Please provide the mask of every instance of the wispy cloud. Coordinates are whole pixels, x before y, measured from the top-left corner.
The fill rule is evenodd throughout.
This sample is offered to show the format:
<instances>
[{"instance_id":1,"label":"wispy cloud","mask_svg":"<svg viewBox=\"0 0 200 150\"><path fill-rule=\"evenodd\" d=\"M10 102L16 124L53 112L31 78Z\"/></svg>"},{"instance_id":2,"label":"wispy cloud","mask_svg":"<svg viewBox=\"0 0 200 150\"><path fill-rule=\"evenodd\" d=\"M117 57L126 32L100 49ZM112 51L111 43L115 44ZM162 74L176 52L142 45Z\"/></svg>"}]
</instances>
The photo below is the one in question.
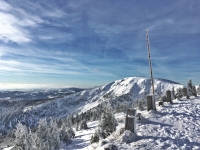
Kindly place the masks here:
<instances>
[{"instance_id":1,"label":"wispy cloud","mask_svg":"<svg viewBox=\"0 0 200 150\"><path fill-rule=\"evenodd\" d=\"M0 1L0 58L1 76L5 77L1 80L9 80L4 76L14 75L29 76L35 75L40 78L41 82L48 77L48 81L57 81L62 78L67 78L72 82L87 84L87 82L95 82L92 84L99 84L119 78L138 75L149 76L147 53L145 37L145 30L149 29L151 47L151 51L155 77L165 77L179 81L179 73L187 76L189 75L181 65L187 66L188 72L199 73L199 69L195 69L195 64L199 64L199 49L200 45L198 39L200 38L199 19L200 12L198 7L200 2L189 2L186 0L169 2L165 1L161 2L156 0L154 6L152 2L136 1L116 1L116 3L104 0L100 1L82 0L57 1L53 0L49 1L45 0L43 1L24 1L22 4L17 1Z\"/></svg>"}]
</instances>

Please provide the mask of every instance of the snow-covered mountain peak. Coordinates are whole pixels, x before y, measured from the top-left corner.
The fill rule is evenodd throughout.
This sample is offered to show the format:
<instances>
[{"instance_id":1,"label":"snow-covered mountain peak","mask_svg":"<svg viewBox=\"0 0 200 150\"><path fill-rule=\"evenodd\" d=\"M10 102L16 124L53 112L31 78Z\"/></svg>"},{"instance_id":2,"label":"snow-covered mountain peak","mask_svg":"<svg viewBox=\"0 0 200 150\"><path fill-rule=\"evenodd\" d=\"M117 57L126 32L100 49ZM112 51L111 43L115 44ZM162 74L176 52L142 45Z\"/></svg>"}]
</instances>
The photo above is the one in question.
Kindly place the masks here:
<instances>
[{"instance_id":1,"label":"snow-covered mountain peak","mask_svg":"<svg viewBox=\"0 0 200 150\"><path fill-rule=\"evenodd\" d=\"M17 112L13 114L13 120L26 120L30 126L35 125L39 118L60 117L64 117L70 114L85 112L96 107L102 103L109 103L113 106L120 102L127 105L132 106L136 102L141 100L145 100L147 95L149 95L151 90L151 80L147 78L139 77L130 77L119 80L94 88L74 93L66 96L62 98L49 99L43 100L37 101L39 100L33 100L28 102L24 100L19 102L21 103L16 103L17 109L13 108L13 103L11 108ZM175 89L184 86L168 80L162 79L154 79L155 87L155 93L157 97L165 94L167 90L171 90L173 86ZM16 115L20 113L20 116Z\"/></svg>"}]
</instances>

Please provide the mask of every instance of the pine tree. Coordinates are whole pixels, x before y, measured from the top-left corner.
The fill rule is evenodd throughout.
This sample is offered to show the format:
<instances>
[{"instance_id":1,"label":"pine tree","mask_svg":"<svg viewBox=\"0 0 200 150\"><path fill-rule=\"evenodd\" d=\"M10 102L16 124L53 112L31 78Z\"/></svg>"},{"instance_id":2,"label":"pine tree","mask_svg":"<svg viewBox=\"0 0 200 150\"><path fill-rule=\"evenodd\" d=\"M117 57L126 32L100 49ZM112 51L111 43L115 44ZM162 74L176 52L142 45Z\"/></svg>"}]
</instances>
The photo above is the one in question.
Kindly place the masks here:
<instances>
[{"instance_id":1,"label":"pine tree","mask_svg":"<svg viewBox=\"0 0 200 150\"><path fill-rule=\"evenodd\" d=\"M21 124L23 123L18 123L16 127L15 134L15 143L14 141L15 145L15 148L16 150L27 149L27 150L31 147L30 138L31 135L30 135L28 130L26 126L24 125Z\"/></svg>"},{"instance_id":2,"label":"pine tree","mask_svg":"<svg viewBox=\"0 0 200 150\"><path fill-rule=\"evenodd\" d=\"M196 87L192 85L192 80L190 78L187 85L188 85L188 95L191 96L197 96L197 94Z\"/></svg>"},{"instance_id":3,"label":"pine tree","mask_svg":"<svg viewBox=\"0 0 200 150\"><path fill-rule=\"evenodd\" d=\"M67 131L67 129L66 124L63 124L61 128L60 135L60 140L64 142L66 144L72 143L71 142L71 138Z\"/></svg>"},{"instance_id":4,"label":"pine tree","mask_svg":"<svg viewBox=\"0 0 200 150\"><path fill-rule=\"evenodd\" d=\"M97 130L96 129L94 135L91 136L90 142L91 144L97 142L99 142L99 131Z\"/></svg>"},{"instance_id":5,"label":"pine tree","mask_svg":"<svg viewBox=\"0 0 200 150\"><path fill-rule=\"evenodd\" d=\"M188 95L191 96L192 94L192 82L190 78L187 85Z\"/></svg>"},{"instance_id":6,"label":"pine tree","mask_svg":"<svg viewBox=\"0 0 200 150\"><path fill-rule=\"evenodd\" d=\"M45 149L45 147L48 148L50 147L49 143L49 139L47 138L49 138L48 133L49 132L48 129L48 125L46 119L40 119L38 123L38 126L36 132L37 138L36 142L37 144L37 148L40 149Z\"/></svg>"},{"instance_id":7,"label":"pine tree","mask_svg":"<svg viewBox=\"0 0 200 150\"><path fill-rule=\"evenodd\" d=\"M67 132L70 137L70 138L74 138L75 134L72 128L72 125L70 124L72 124L69 118L67 118L66 122L67 128Z\"/></svg>"},{"instance_id":8,"label":"pine tree","mask_svg":"<svg viewBox=\"0 0 200 150\"><path fill-rule=\"evenodd\" d=\"M192 87L193 94L196 98L197 96L197 91L195 86Z\"/></svg>"},{"instance_id":9,"label":"pine tree","mask_svg":"<svg viewBox=\"0 0 200 150\"><path fill-rule=\"evenodd\" d=\"M117 104L115 106L115 112L118 113L120 112L120 103L118 101Z\"/></svg>"},{"instance_id":10,"label":"pine tree","mask_svg":"<svg viewBox=\"0 0 200 150\"><path fill-rule=\"evenodd\" d=\"M48 127L48 134L47 134L49 145L51 149L52 150L59 150L60 140L60 132L57 125L56 120L55 122L52 118L50 121L50 125Z\"/></svg>"},{"instance_id":11,"label":"pine tree","mask_svg":"<svg viewBox=\"0 0 200 150\"><path fill-rule=\"evenodd\" d=\"M97 120L98 116L96 111L93 111L93 115L92 116L91 121L93 121Z\"/></svg>"},{"instance_id":12,"label":"pine tree","mask_svg":"<svg viewBox=\"0 0 200 150\"><path fill-rule=\"evenodd\" d=\"M179 99L183 97L182 90L182 88L178 88L176 92L176 96L175 94L176 98L178 98Z\"/></svg>"},{"instance_id":13,"label":"pine tree","mask_svg":"<svg viewBox=\"0 0 200 150\"><path fill-rule=\"evenodd\" d=\"M200 84L197 89L197 94L200 95Z\"/></svg>"},{"instance_id":14,"label":"pine tree","mask_svg":"<svg viewBox=\"0 0 200 150\"><path fill-rule=\"evenodd\" d=\"M79 125L79 130L85 129L89 129L88 128L87 124L85 120L82 120Z\"/></svg>"},{"instance_id":15,"label":"pine tree","mask_svg":"<svg viewBox=\"0 0 200 150\"><path fill-rule=\"evenodd\" d=\"M110 108L106 107L105 108L105 112L102 114L101 119L99 124L99 128L100 136L102 136L104 138L111 134L115 129L116 131L117 122L113 113Z\"/></svg>"},{"instance_id":16,"label":"pine tree","mask_svg":"<svg viewBox=\"0 0 200 150\"><path fill-rule=\"evenodd\" d=\"M175 91L174 90L174 86L172 89L172 93L171 91L172 95L172 99L176 99Z\"/></svg>"}]
</instances>

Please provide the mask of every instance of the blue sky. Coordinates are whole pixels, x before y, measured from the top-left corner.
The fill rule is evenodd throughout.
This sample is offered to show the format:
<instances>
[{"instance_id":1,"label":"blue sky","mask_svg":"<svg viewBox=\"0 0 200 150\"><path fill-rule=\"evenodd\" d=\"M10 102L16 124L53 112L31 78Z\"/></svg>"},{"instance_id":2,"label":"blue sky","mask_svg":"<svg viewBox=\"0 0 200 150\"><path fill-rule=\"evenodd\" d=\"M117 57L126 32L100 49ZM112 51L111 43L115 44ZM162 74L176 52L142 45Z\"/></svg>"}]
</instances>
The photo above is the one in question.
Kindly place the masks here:
<instances>
[{"instance_id":1,"label":"blue sky","mask_svg":"<svg viewBox=\"0 0 200 150\"><path fill-rule=\"evenodd\" d=\"M40 84L55 84L73 86L87 87L101 85L112 81L118 79L131 76L138 76L149 77L149 68L147 54L145 31L149 30L153 67L153 73L155 78L163 78L186 84L190 77L195 84L200 84L199 76L200 74L200 15L200 1L182 0L147 0L65 0L0 0L0 83Z\"/></svg>"}]
</instances>

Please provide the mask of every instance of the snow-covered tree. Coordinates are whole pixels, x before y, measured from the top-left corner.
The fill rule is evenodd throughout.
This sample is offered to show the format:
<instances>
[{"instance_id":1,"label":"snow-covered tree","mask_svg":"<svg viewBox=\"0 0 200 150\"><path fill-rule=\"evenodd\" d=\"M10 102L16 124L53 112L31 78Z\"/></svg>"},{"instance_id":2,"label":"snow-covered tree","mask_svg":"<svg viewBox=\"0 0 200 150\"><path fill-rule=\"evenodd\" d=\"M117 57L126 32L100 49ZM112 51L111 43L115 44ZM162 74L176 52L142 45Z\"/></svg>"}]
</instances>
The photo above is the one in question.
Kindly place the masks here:
<instances>
[{"instance_id":1,"label":"snow-covered tree","mask_svg":"<svg viewBox=\"0 0 200 150\"><path fill-rule=\"evenodd\" d=\"M188 92L188 95L191 96L197 96L197 94L196 87L192 85L192 81L190 78L187 85L188 90L187 88Z\"/></svg>"},{"instance_id":2,"label":"snow-covered tree","mask_svg":"<svg viewBox=\"0 0 200 150\"><path fill-rule=\"evenodd\" d=\"M176 91L176 95L175 93L176 98L181 99L179 98L183 97L182 88L178 88Z\"/></svg>"},{"instance_id":3,"label":"snow-covered tree","mask_svg":"<svg viewBox=\"0 0 200 150\"><path fill-rule=\"evenodd\" d=\"M48 127L48 134L47 134L49 145L52 150L59 150L60 140L60 131L57 125L56 120L55 122L52 118L50 121L50 125Z\"/></svg>"},{"instance_id":4,"label":"snow-covered tree","mask_svg":"<svg viewBox=\"0 0 200 150\"><path fill-rule=\"evenodd\" d=\"M171 94L172 98L172 99L176 99L176 97L174 88L173 86Z\"/></svg>"},{"instance_id":5,"label":"snow-covered tree","mask_svg":"<svg viewBox=\"0 0 200 150\"><path fill-rule=\"evenodd\" d=\"M15 135L16 136L15 143L15 148L18 149L25 149L26 145L26 144L25 140L28 133L27 134L27 130L26 126L25 126L20 123L18 123L16 128Z\"/></svg>"},{"instance_id":6,"label":"snow-covered tree","mask_svg":"<svg viewBox=\"0 0 200 150\"><path fill-rule=\"evenodd\" d=\"M197 89L197 94L200 95L200 84Z\"/></svg>"},{"instance_id":7,"label":"snow-covered tree","mask_svg":"<svg viewBox=\"0 0 200 150\"><path fill-rule=\"evenodd\" d=\"M70 137L70 138L74 138L75 134L72 128L72 124L71 126L72 122L71 123L70 118L67 118L65 123L66 123L67 128L67 132Z\"/></svg>"},{"instance_id":8,"label":"snow-covered tree","mask_svg":"<svg viewBox=\"0 0 200 150\"><path fill-rule=\"evenodd\" d=\"M66 144L72 143L71 142L71 138L68 132L67 133L67 128L65 124L63 124L61 128L60 135L60 140Z\"/></svg>"},{"instance_id":9,"label":"snow-covered tree","mask_svg":"<svg viewBox=\"0 0 200 150\"><path fill-rule=\"evenodd\" d=\"M97 130L96 129L94 135L91 136L90 142L91 144L97 142L99 142L99 131Z\"/></svg>"},{"instance_id":10,"label":"snow-covered tree","mask_svg":"<svg viewBox=\"0 0 200 150\"><path fill-rule=\"evenodd\" d=\"M93 111L93 115L92 116L91 121L94 121L98 119L98 116L97 111Z\"/></svg>"},{"instance_id":11,"label":"snow-covered tree","mask_svg":"<svg viewBox=\"0 0 200 150\"><path fill-rule=\"evenodd\" d=\"M197 91L195 86L192 87L193 93L193 94L196 98L197 95Z\"/></svg>"},{"instance_id":12,"label":"snow-covered tree","mask_svg":"<svg viewBox=\"0 0 200 150\"><path fill-rule=\"evenodd\" d=\"M116 113L119 113L120 111L120 104L121 103L117 102L114 108Z\"/></svg>"},{"instance_id":13,"label":"snow-covered tree","mask_svg":"<svg viewBox=\"0 0 200 150\"><path fill-rule=\"evenodd\" d=\"M16 150L34 150L30 148L32 148L32 139L30 131L25 125L22 125L22 123L18 123L16 127L15 133L15 137L16 137L14 142L15 144L15 146L14 146Z\"/></svg>"},{"instance_id":14,"label":"snow-covered tree","mask_svg":"<svg viewBox=\"0 0 200 150\"><path fill-rule=\"evenodd\" d=\"M111 134L115 129L116 131L117 122L114 115L113 111L110 109L112 108L106 107L105 108L106 111L102 114L101 119L99 125L99 129L100 135L104 138Z\"/></svg>"},{"instance_id":15,"label":"snow-covered tree","mask_svg":"<svg viewBox=\"0 0 200 150\"><path fill-rule=\"evenodd\" d=\"M88 129L87 124L85 120L82 120L79 125L79 130L86 129Z\"/></svg>"}]
</instances>

